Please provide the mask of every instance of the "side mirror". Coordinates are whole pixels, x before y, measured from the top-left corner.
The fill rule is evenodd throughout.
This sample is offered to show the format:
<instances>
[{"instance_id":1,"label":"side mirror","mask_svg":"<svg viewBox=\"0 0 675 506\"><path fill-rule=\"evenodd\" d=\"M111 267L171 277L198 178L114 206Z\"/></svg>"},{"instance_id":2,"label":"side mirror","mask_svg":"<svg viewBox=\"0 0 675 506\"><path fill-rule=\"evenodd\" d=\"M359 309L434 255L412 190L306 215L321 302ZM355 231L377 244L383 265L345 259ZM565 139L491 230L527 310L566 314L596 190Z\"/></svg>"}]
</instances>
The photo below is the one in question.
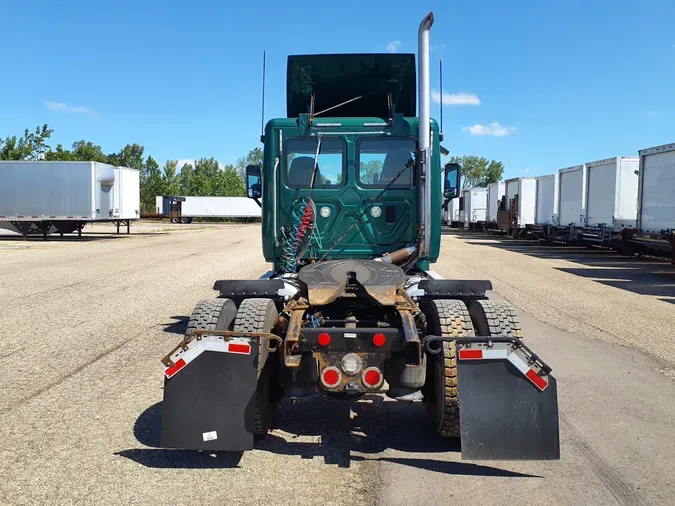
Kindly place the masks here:
<instances>
[{"instance_id":1,"label":"side mirror","mask_svg":"<svg viewBox=\"0 0 675 506\"><path fill-rule=\"evenodd\" d=\"M457 163L449 163L445 165L444 174L445 174L444 181L443 197L447 200L450 200L459 196L460 181L461 173L461 166Z\"/></svg>"},{"instance_id":2,"label":"side mirror","mask_svg":"<svg viewBox=\"0 0 675 506\"><path fill-rule=\"evenodd\" d=\"M258 199L261 197L261 171L259 166L255 165L247 165L245 169L246 180L247 188L247 198Z\"/></svg>"}]
</instances>

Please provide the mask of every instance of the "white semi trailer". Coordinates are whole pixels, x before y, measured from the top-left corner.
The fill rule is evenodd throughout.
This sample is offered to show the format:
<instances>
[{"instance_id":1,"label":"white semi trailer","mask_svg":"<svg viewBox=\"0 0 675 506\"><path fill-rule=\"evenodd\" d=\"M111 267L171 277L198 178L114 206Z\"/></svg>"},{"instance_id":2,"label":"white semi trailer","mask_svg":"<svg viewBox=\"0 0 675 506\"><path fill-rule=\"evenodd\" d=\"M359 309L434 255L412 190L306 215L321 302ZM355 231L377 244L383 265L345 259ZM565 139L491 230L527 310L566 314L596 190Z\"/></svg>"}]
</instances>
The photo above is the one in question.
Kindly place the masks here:
<instances>
[{"instance_id":1,"label":"white semi trailer","mask_svg":"<svg viewBox=\"0 0 675 506\"><path fill-rule=\"evenodd\" d=\"M112 222L117 224L126 223L128 232L130 221L139 217L140 197L138 170L118 167L98 162L67 161L0 161L0 228L14 231L26 237L32 234L41 234L44 238L53 233L63 234L77 232L79 236L85 224L91 222Z\"/></svg>"},{"instance_id":2,"label":"white semi trailer","mask_svg":"<svg viewBox=\"0 0 675 506\"><path fill-rule=\"evenodd\" d=\"M622 254L644 253L669 258L675 265L675 143L639 150L639 179L637 213L637 226L635 230L624 230L622 240Z\"/></svg>"},{"instance_id":3,"label":"white semi trailer","mask_svg":"<svg viewBox=\"0 0 675 506\"><path fill-rule=\"evenodd\" d=\"M536 206L536 194L537 186L535 177L519 177L506 180L506 188L505 192L506 200L506 210L509 211L509 217L510 227L509 232L513 237L517 237L533 226L535 222Z\"/></svg>"},{"instance_id":4,"label":"white semi trailer","mask_svg":"<svg viewBox=\"0 0 675 506\"><path fill-rule=\"evenodd\" d=\"M196 196L156 196L156 215L170 218L173 223L190 223L196 218L202 219L213 218L261 218L261 207L254 201L246 197L197 196Z\"/></svg>"},{"instance_id":5,"label":"white semi trailer","mask_svg":"<svg viewBox=\"0 0 675 506\"><path fill-rule=\"evenodd\" d=\"M536 202L535 225L540 226L556 226L559 224L558 211L558 173L536 177Z\"/></svg>"},{"instance_id":6,"label":"white semi trailer","mask_svg":"<svg viewBox=\"0 0 675 506\"><path fill-rule=\"evenodd\" d=\"M586 163L586 177L584 207L584 217L585 225L578 235L577 239L584 244L598 244L607 246L618 242L624 229L634 229L637 225L638 169L639 157L614 157Z\"/></svg>"},{"instance_id":7,"label":"white semi trailer","mask_svg":"<svg viewBox=\"0 0 675 506\"><path fill-rule=\"evenodd\" d=\"M464 206L464 227L473 230L481 230L485 228L487 216L487 203L488 189L483 187L476 187L465 191L463 204Z\"/></svg>"},{"instance_id":8,"label":"white semi trailer","mask_svg":"<svg viewBox=\"0 0 675 506\"><path fill-rule=\"evenodd\" d=\"M559 222L562 227L583 227L585 224L585 204L586 182L586 164L574 166L559 170Z\"/></svg>"},{"instance_id":9,"label":"white semi trailer","mask_svg":"<svg viewBox=\"0 0 675 506\"><path fill-rule=\"evenodd\" d=\"M488 229L497 227L499 206L501 201L505 194L505 182L503 181L488 184L488 199L487 222L487 227Z\"/></svg>"},{"instance_id":10,"label":"white semi trailer","mask_svg":"<svg viewBox=\"0 0 675 506\"><path fill-rule=\"evenodd\" d=\"M459 222L459 215L460 207L459 198L455 198L448 202L447 207L443 211L443 224L446 226L457 227Z\"/></svg>"}]
</instances>

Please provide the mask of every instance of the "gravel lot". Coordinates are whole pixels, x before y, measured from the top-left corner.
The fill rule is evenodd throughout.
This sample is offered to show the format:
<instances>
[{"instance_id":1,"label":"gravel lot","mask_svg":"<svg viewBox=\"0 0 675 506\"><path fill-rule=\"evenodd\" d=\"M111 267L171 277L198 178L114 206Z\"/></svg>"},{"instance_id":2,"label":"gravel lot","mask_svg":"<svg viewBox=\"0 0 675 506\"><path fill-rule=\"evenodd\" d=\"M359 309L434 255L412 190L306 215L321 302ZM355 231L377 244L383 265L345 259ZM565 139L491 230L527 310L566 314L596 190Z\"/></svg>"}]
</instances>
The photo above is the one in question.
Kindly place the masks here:
<instances>
[{"instance_id":1,"label":"gravel lot","mask_svg":"<svg viewBox=\"0 0 675 506\"><path fill-rule=\"evenodd\" d=\"M675 364L675 267L664 261L653 259L625 258L612 251L582 247L546 246L534 241L512 240L484 234L471 234L449 229L443 239L443 257L436 268L461 279L491 279L494 289L524 311L559 328L642 350L671 364Z\"/></svg>"},{"instance_id":2,"label":"gravel lot","mask_svg":"<svg viewBox=\"0 0 675 506\"><path fill-rule=\"evenodd\" d=\"M562 459L557 462L464 462L450 443L428 435L423 408L384 400L377 396L349 404L320 399L282 404L275 431L242 456L198 454L157 449L162 395L161 357L179 341L186 319L198 300L215 296L211 288L215 278L256 278L268 269L260 250L260 228L256 225L170 225L142 223L132 225L132 235L115 236L112 226L87 228L83 239L22 240L0 237L0 365L4 374L0 390L0 504L339 504L502 504L506 501L555 504L672 504L675 470L675 408L674 362L675 306L672 302L672 267L662 263L636 262L629 267L643 290L657 293L643 294L594 279L629 279L586 275L578 270L593 269L571 255L549 258L519 253L522 245L480 236L443 236L443 259L433 268L447 277L492 279L496 294L518 305L528 342L553 366L560 389Z\"/></svg>"}]
</instances>

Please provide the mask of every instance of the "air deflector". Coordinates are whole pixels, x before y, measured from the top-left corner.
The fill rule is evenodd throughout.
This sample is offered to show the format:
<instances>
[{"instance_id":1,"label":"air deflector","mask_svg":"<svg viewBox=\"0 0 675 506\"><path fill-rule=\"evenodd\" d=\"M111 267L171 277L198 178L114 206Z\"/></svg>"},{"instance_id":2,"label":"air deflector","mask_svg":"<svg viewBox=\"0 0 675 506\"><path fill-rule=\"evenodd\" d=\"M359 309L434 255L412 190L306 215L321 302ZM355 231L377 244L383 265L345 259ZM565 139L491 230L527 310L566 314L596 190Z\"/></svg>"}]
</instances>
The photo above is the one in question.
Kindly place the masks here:
<instances>
[{"instance_id":1,"label":"air deflector","mask_svg":"<svg viewBox=\"0 0 675 506\"><path fill-rule=\"evenodd\" d=\"M312 91L314 91L314 113L319 112L363 95L367 96L336 108L325 114L330 117L389 117L388 91L396 112L408 117L416 117L416 71L414 54L318 54L316 55L293 55L288 57L287 76L287 116L291 119L310 112Z\"/></svg>"}]
</instances>

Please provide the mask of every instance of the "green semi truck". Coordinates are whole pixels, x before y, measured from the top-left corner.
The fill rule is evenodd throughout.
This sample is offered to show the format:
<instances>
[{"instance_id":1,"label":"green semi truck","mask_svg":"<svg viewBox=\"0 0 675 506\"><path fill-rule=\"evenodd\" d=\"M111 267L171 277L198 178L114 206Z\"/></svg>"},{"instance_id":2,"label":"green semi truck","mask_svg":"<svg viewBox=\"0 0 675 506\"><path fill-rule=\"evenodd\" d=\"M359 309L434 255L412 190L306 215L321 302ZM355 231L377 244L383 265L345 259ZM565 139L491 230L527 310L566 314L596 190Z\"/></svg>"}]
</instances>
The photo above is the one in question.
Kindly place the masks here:
<instances>
[{"instance_id":1,"label":"green semi truck","mask_svg":"<svg viewBox=\"0 0 675 506\"><path fill-rule=\"evenodd\" d=\"M440 255L442 206L460 195L460 167L451 163L441 167L441 138L438 125L430 116L429 34L435 18L431 12L419 26L417 63L414 54L329 54L288 56L287 75L287 117L269 120L264 130L264 165L246 167L248 195L262 206L262 251L274 268L256 280L216 280L217 297L199 302L191 315L184 339L164 359L164 391L161 442L162 447L216 451L244 451L254 448L254 437L268 433L281 399L328 395L349 401L367 395L384 395L401 401L425 403L430 418L429 429L443 437L460 438L463 459L559 459L559 435L556 381L546 363L525 345L516 313L507 302L490 300L486 294L493 287L488 280L445 280L430 268Z\"/></svg>"}]
</instances>

